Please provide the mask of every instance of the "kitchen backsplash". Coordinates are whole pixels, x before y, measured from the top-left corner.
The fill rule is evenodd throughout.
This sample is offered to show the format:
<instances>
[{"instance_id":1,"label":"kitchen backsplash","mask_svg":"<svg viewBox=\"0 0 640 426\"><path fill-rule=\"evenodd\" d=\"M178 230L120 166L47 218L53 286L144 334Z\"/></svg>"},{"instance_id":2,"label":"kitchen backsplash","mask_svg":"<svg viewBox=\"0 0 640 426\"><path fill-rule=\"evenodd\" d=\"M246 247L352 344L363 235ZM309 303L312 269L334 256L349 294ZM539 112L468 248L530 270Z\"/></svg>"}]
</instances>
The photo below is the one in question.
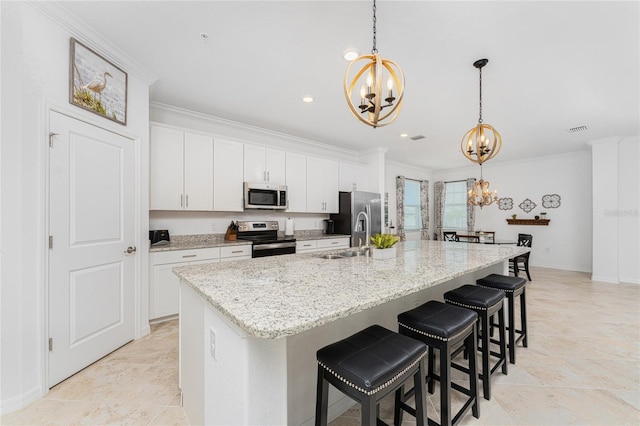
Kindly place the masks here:
<instances>
[{"instance_id":1,"label":"kitchen backsplash","mask_svg":"<svg viewBox=\"0 0 640 426\"><path fill-rule=\"evenodd\" d=\"M153 211L149 212L150 224L150 230L165 229L169 230L170 235L222 234L224 234L231 221L245 221L278 220L281 231L285 230L285 220L289 217L293 219L295 232L303 230L316 230L321 231L323 227L323 220L329 218L328 214L293 213L279 212L265 210L263 211L229 212L187 212L181 211Z\"/></svg>"}]
</instances>

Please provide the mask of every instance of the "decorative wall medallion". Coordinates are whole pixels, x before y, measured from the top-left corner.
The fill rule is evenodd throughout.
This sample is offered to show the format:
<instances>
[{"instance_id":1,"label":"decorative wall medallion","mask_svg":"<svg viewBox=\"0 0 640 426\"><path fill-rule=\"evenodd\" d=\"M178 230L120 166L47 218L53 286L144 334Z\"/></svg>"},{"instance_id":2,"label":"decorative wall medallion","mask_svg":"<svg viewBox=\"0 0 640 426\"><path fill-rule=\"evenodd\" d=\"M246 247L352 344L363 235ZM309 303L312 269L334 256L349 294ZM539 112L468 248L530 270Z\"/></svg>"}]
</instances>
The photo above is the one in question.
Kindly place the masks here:
<instances>
[{"instance_id":1,"label":"decorative wall medallion","mask_svg":"<svg viewBox=\"0 0 640 426\"><path fill-rule=\"evenodd\" d=\"M542 197L542 206L545 208L558 208L561 204L561 197L557 194L547 194Z\"/></svg>"},{"instance_id":2,"label":"decorative wall medallion","mask_svg":"<svg viewBox=\"0 0 640 426\"><path fill-rule=\"evenodd\" d=\"M513 199L511 198L500 198L498 201L498 208L501 210L511 210L513 207Z\"/></svg>"},{"instance_id":3,"label":"decorative wall medallion","mask_svg":"<svg viewBox=\"0 0 640 426\"><path fill-rule=\"evenodd\" d=\"M528 213L534 209L537 205L534 202L527 198L527 199L520 203L519 207L524 211L527 213Z\"/></svg>"}]
</instances>

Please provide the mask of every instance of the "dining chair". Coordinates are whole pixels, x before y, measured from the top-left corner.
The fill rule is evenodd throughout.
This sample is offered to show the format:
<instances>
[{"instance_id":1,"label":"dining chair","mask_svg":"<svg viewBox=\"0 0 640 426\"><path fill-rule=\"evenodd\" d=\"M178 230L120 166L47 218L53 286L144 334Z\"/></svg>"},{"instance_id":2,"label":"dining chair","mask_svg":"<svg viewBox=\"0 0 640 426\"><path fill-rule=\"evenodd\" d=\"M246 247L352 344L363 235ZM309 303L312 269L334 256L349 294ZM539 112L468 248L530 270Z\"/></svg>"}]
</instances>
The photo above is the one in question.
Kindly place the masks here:
<instances>
[{"instance_id":1,"label":"dining chair","mask_svg":"<svg viewBox=\"0 0 640 426\"><path fill-rule=\"evenodd\" d=\"M457 232L455 231L443 231L443 240L446 241L458 241L457 234Z\"/></svg>"},{"instance_id":2,"label":"dining chair","mask_svg":"<svg viewBox=\"0 0 640 426\"><path fill-rule=\"evenodd\" d=\"M514 274L514 276L518 277L518 271L525 271L529 281L532 281L529 270L529 263L530 251L524 254L516 257L509 260L509 265L510 269ZM532 234L518 234L518 241L517 245L525 247L532 247Z\"/></svg>"}]
</instances>

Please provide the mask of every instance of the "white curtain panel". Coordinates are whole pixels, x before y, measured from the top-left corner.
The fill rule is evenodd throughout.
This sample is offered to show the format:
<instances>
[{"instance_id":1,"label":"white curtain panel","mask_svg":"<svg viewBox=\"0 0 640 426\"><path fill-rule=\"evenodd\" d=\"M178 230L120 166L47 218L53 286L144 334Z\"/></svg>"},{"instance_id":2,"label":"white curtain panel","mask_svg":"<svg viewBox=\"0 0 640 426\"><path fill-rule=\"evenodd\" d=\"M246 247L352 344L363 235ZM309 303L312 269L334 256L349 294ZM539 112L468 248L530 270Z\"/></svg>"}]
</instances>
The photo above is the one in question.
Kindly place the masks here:
<instances>
[{"instance_id":1,"label":"white curtain panel","mask_svg":"<svg viewBox=\"0 0 640 426\"><path fill-rule=\"evenodd\" d=\"M467 203L467 228L468 232L473 232L475 227L475 206ZM467 188L467 194L469 191L473 191L475 183L475 178L469 178L466 180Z\"/></svg>"},{"instance_id":2,"label":"white curtain panel","mask_svg":"<svg viewBox=\"0 0 640 426\"><path fill-rule=\"evenodd\" d=\"M443 240L443 236L442 231L443 224L444 202L445 198L444 181L437 181L434 185L434 208L435 232L437 240Z\"/></svg>"},{"instance_id":3,"label":"white curtain panel","mask_svg":"<svg viewBox=\"0 0 640 426\"><path fill-rule=\"evenodd\" d=\"M396 176L396 201L397 223L397 233L401 242L406 240L405 230L404 213L405 183L405 176Z\"/></svg>"},{"instance_id":4,"label":"white curtain panel","mask_svg":"<svg viewBox=\"0 0 640 426\"><path fill-rule=\"evenodd\" d=\"M429 189L429 180L421 180L420 183L420 205L422 225L421 239L426 240L430 240L431 238L429 231L429 199L428 195Z\"/></svg>"}]
</instances>

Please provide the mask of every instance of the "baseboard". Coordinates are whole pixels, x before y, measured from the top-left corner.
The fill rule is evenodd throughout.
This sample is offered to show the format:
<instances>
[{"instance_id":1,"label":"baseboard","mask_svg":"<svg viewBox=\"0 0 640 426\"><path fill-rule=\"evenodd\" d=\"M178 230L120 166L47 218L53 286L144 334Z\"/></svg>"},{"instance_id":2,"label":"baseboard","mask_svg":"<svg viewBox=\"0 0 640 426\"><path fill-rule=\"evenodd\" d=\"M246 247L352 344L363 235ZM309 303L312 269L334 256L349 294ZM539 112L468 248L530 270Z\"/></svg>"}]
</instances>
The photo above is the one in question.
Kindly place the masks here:
<instances>
[{"instance_id":1,"label":"baseboard","mask_svg":"<svg viewBox=\"0 0 640 426\"><path fill-rule=\"evenodd\" d=\"M619 281L622 283L636 284L640 284L640 279L636 277L635 278L627 277L619 277Z\"/></svg>"},{"instance_id":2,"label":"baseboard","mask_svg":"<svg viewBox=\"0 0 640 426\"><path fill-rule=\"evenodd\" d=\"M608 283L612 283L616 284L620 283L619 279L617 277L601 276L592 275L591 278L592 282L593 281Z\"/></svg>"},{"instance_id":3,"label":"baseboard","mask_svg":"<svg viewBox=\"0 0 640 426\"><path fill-rule=\"evenodd\" d=\"M0 401L0 415L5 415L5 414L19 410L27 406L33 402L41 398L43 395L41 388L38 385L24 394L19 396Z\"/></svg>"}]
</instances>

